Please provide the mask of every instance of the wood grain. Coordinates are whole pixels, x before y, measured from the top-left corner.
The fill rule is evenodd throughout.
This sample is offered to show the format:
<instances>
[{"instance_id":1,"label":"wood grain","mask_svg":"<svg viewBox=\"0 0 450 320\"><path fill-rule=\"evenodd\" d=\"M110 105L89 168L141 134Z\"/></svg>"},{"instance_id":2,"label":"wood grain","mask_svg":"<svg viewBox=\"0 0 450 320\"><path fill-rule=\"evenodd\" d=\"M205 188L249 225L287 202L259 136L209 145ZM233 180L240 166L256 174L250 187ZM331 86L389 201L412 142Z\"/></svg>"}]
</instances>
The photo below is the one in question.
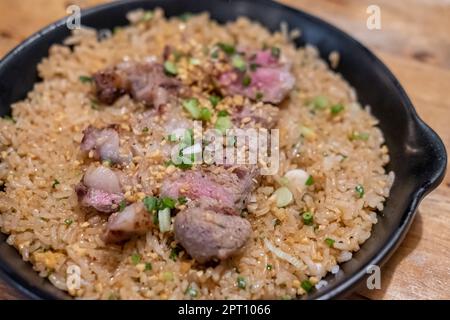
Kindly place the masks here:
<instances>
[{"instance_id":1,"label":"wood grain","mask_svg":"<svg viewBox=\"0 0 450 320\"><path fill-rule=\"evenodd\" d=\"M450 73L450 2L446 0L407 0L401 1L379 0L375 3L381 8L382 29L371 31L366 28L367 7L375 1L369 0L281 0L287 4L299 8L318 16L344 30L366 45L376 53L394 73L407 91L421 117L440 135L449 150L450 144ZM382 269L382 290L361 289L351 298L390 299L450 299L450 203L450 177L448 173L441 186L427 197L419 207L419 213L403 243L390 260ZM102 0L81 0L75 1L53 0L0 0L0 10L3 14L0 23L0 57L30 34L54 20L63 16L67 5L74 3L86 6L106 1ZM0 299L21 298L16 291L0 281Z\"/></svg>"}]
</instances>

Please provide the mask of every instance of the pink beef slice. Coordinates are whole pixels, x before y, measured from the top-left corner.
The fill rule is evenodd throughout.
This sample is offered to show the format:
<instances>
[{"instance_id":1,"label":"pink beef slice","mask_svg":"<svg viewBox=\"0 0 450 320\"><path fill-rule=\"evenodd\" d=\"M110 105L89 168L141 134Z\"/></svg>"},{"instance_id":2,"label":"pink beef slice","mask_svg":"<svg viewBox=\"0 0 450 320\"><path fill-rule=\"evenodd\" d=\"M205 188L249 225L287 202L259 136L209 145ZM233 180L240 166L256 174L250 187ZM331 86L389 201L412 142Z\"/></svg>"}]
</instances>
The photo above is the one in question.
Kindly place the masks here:
<instances>
[{"instance_id":1,"label":"pink beef slice","mask_svg":"<svg viewBox=\"0 0 450 320\"><path fill-rule=\"evenodd\" d=\"M252 231L250 223L245 219L239 216L227 215L199 207L191 207L177 214L174 224L175 237L192 257L201 263L214 259L226 259L240 251L247 242L251 235Z\"/></svg>"},{"instance_id":2,"label":"pink beef slice","mask_svg":"<svg viewBox=\"0 0 450 320\"><path fill-rule=\"evenodd\" d=\"M177 95L181 87L181 83L175 78L167 76L162 65L155 62L145 62L127 61L114 66L99 71L93 75L96 95L99 101L108 105L113 104L121 95L128 94L136 101L141 102L150 107L157 107L169 103L172 98Z\"/></svg>"},{"instance_id":3,"label":"pink beef slice","mask_svg":"<svg viewBox=\"0 0 450 320\"><path fill-rule=\"evenodd\" d=\"M161 188L161 195L173 198L177 198L184 196L193 201L200 204L202 207L212 209L216 211L234 215L239 215L246 203L254 185L254 181L258 176L258 170L254 167L247 169L239 169L239 175L222 167L214 167L213 171L205 168L180 172L177 172L164 181Z\"/></svg>"},{"instance_id":4,"label":"pink beef slice","mask_svg":"<svg viewBox=\"0 0 450 320\"><path fill-rule=\"evenodd\" d=\"M295 84L295 78L291 71L291 64L287 61L283 60L279 57L274 57L270 50L262 50L255 53L243 53L247 62L247 73L236 70L228 71L220 75L218 80L220 86L225 94L239 94L254 100L258 100L270 103L277 104L281 102L289 93L293 88ZM243 80L245 76L250 76L250 84L244 85Z\"/></svg>"}]
</instances>

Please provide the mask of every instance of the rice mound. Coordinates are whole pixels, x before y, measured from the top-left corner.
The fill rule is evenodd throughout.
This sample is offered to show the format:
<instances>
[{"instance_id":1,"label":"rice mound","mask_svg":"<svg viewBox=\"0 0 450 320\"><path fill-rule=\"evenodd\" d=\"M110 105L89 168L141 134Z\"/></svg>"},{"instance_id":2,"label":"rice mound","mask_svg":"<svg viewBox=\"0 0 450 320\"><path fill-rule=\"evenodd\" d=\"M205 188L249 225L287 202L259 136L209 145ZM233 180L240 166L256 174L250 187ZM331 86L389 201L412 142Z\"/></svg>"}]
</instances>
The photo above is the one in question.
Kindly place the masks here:
<instances>
[{"instance_id":1,"label":"rice mound","mask_svg":"<svg viewBox=\"0 0 450 320\"><path fill-rule=\"evenodd\" d=\"M304 279L319 287L325 285L321 279L329 272L336 273L338 264L350 260L352 256L370 236L394 179L394 174L385 172L384 166L389 162L389 154L376 120L370 113L370 109L359 104L354 90L340 75L332 71L313 47L296 48L291 41L299 32L287 33L285 27L279 32L271 33L261 25L242 17L223 26L210 19L207 13L194 16L186 21L174 18L168 20L158 8L148 22L142 10L129 13L131 24L100 40L94 30L78 30L62 45L52 45L48 56L37 66L42 82L37 83L26 99L11 106L14 121L0 119L0 178L5 188L0 194L0 229L8 235L7 242L18 250L24 260L32 263L34 269L59 289L68 291L72 296L87 299L247 299L292 298L305 294ZM119 124L123 130L133 130L132 125L144 108L125 95L111 107L100 107L93 101L90 86L80 82L79 77L120 62L124 58L140 60L152 55L160 59L165 46L169 44L180 50L187 48L202 51L204 47L218 42L237 43L251 47L276 46L293 61L293 70L297 83L295 89L280 107L280 167L277 175L264 177L247 209L254 234L240 255L216 264L199 265L182 251L178 253L172 232L162 234L155 230L121 245L105 245L101 238L108 216L80 209L74 189L89 164L79 149L83 129L90 125L103 126L113 123ZM278 208L273 193L279 186L279 181L289 169L302 168L314 177L314 183L303 196L287 207ZM174 169L166 168L156 149L151 158L140 160L130 171L147 168L150 187L157 190L166 172ZM318 96L326 96L330 102L345 105L345 111L334 116L327 111L311 111L311 101ZM69 266L77 266L81 278L80 289L68 289ZM180 70L179 78L188 83L197 75L194 67L186 66ZM307 210L314 215L314 225L305 225L301 216ZM129 190L127 197L143 198L139 190ZM357 185L364 185L364 196L360 197L354 192ZM351 138L356 133L364 133L364 139Z\"/></svg>"}]
</instances>

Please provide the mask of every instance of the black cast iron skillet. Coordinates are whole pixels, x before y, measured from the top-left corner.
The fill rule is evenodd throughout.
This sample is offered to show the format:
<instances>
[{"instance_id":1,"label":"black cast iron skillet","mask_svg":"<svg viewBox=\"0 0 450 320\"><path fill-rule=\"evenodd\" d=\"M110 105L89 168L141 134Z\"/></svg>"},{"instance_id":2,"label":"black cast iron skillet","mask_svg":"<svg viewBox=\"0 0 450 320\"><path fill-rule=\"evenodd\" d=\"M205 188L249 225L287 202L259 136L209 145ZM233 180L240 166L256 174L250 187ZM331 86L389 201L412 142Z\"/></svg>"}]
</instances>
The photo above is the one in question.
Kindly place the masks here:
<instances>
[{"instance_id":1,"label":"black cast iron skillet","mask_svg":"<svg viewBox=\"0 0 450 320\"><path fill-rule=\"evenodd\" d=\"M308 43L317 46L325 60L333 49L340 53L341 59L337 70L356 89L361 105L371 105L374 116L378 118L392 159L386 169L395 171L396 179L379 220L374 227L372 236L354 256L352 260L342 265L339 276L329 275L326 279L330 285L310 294L308 298L326 299L340 297L348 293L367 276L366 269L369 265L381 265L389 258L404 237L414 217L418 205L425 195L438 186L444 176L447 160L445 148L439 137L419 118L405 92L392 74L369 50L346 34L321 20L302 12L268 0L255 1L249 0L133 0L115 2L84 11L82 15L82 24L99 29L108 29L127 24L125 16L128 11L139 8L151 9L161 6L169 16L206 11L219 22L225 22L243 15L260 22L271 30L277 30L283 20L292 28L300 28L303 36L297 42L298 47ZM11 104L25 98L27 93L39 79L35 67L48 53L49 47L55 43L61 43L70 33L63 19L34 34L0 61L0 115L9 114ZM37 275L29 264L22 261L15 249L5 243L6 236L0 235L0 274L29 298L41 299L68 298L68 296Z\"/></svg>"}]
</instances>

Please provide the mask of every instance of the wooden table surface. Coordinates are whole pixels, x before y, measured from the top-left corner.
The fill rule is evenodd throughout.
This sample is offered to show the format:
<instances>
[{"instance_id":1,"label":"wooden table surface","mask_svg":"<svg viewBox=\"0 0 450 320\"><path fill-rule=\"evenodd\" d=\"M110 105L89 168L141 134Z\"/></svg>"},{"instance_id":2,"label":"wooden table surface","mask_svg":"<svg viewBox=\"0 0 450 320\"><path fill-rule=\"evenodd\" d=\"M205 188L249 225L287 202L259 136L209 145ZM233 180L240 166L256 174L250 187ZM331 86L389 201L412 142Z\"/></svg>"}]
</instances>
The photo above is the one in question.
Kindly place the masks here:
<instances>
[{"instance_id":1,"label":"wooden table surface","mask_svg":"<svg viewBox=\"0 0 450 320\"><path fill-rule=\"evenodd\" d=\"M316 15L346 31L374 51L396 75L410 96L419 114L440 136L450 151L450 2L446 0L406 0L402 1L382 0L283 0L283 2ZM450 299L450 175L448 174L439 188L425 198L419 208L419 212L405 240L390 260L382 269L381 290L360 289L351 297L355 298L384 299ZM0 0L0 57L32 33L47 24L65 15L65 8L72 3L84 7L103 2L106 0ZM372 4L377 4L381 10L381 30L368 30L366 23L368 16L367 7ZM0 299L12 299L21 298L20 294L0 280Z\"/></svg>"}]
</instances>

